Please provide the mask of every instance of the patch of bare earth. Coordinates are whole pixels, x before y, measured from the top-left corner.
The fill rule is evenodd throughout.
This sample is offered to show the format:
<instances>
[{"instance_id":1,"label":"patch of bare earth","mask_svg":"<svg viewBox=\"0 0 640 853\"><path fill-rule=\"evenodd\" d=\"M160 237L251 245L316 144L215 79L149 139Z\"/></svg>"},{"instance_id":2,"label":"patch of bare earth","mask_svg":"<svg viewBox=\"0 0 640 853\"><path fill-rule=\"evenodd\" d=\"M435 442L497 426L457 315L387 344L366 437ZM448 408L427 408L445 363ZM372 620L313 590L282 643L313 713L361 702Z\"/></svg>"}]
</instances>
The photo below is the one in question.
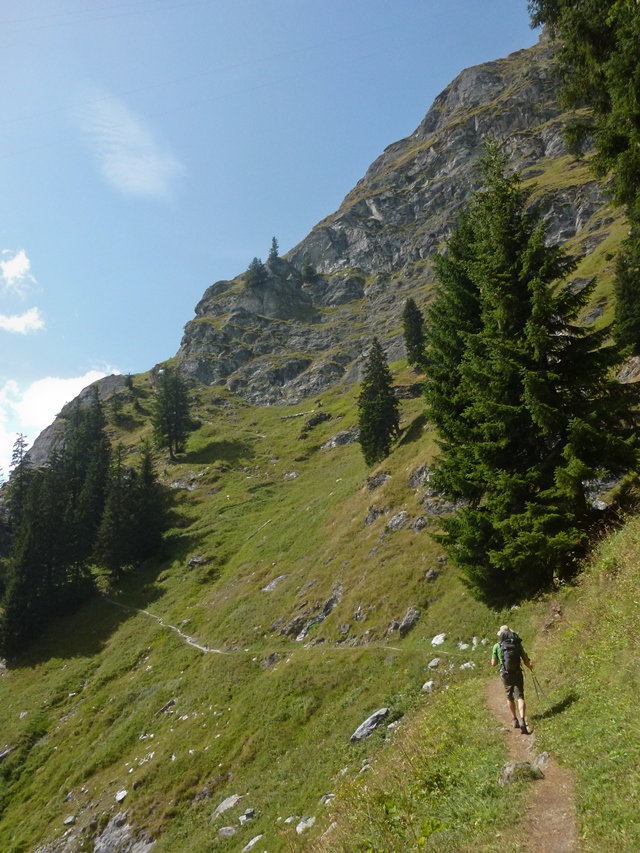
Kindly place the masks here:
<instances>
[{"instance_id":1,"label":"patch of bare earth","mask_svg":"<svg viewBox=\"0 0 640 853\"><path fill-rule=\"evenodd\" d=\"M533 781L526 795L527 812L523 825L528 853L576 853L579 849L573 778L568 771L560 767L550 758L544 773L544 779ZM512 719L506 703L505 693L500 677L495 677L490 680L487 695L488 706L506 730L510 757L514 761L533 761L537 753L535 747L535 732L525 736L517 729L512 729Z\"/></svg>"}]
</instances>

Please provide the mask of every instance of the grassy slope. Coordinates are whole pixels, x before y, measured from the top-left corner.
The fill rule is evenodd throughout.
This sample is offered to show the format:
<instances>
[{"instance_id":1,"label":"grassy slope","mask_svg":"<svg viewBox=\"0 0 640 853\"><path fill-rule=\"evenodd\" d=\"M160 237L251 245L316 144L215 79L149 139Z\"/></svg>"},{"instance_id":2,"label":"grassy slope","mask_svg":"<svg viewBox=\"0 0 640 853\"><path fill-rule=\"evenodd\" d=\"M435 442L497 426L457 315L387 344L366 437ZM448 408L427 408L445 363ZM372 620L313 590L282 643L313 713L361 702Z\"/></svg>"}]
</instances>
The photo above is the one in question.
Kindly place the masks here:
<instances>
[{"instance_id":1,"label":"grassy slope","mask_svg":"<svg viewBox=\"0 0 640 853\"><path fill-rule=\"evenodd\" d=\"M303 418L287 417L307 407L257 409L216 388L197 392L202 426L192 437L182 463L163 468L163 476L176 486L172 525L160 559L129 580L116 597L128 606L146 609L225 655L201 654L151 617L98 600L54 626L0 680L0 725L5 745L22 745L2 765L3 816L0 825L0 848L8 851L29 850L64 831L63 820L72 813L88 834L115 809L115 792L127 788L132 820L159 839L157 850L208 851L224 819L211 823L212 809L230 793L246 794L241 805L257 809L258 818L219 850L233 849L263 831L271 852L288 848L284 817L319 813L318 799L334 787L336 773L348 766L347 779L359 772L362 760L383 748L383 735L354 748L348 738L365 716L385 704L393 717L417 712L434 633L448 632L444 653L456 664L482 653L460 653L455 642L486 634L493 622L486 610L468 599L453 572L446 567L435 584L424 582L425 569L439 567L440 550L427 533L403 529L382 537L385 521L404 508L414 519L421 511L407 474L431 455L431 441L424 431L420 399L403 402L404 439L383 467L393 477L372 493L364 485L367 472L357 444L323 452L319 445L355 420L353 387L323 395L323 409L333 417L299 440ZM267 629L281 617L286 622L302 610L311 616L340 587L342 596L331 615L300 642ZM148 389L146 377L136 378L139 410L125 405L126 440L133 448L149 428L142 423ZM385 633L392 618L401 619L410 604L424 612L417 628L404 641ZM363 521L373 501L388 512L369 527ZM266 582L285 574L273 592L262 592ZM202 555L208 563L189 569L189 558ZM336 645L346 622L350 644ZM397 381L414 382L414 375L400 369ZM176 705L161 715L156 712L175 697ZM278 660L265 668L266 659L276 653ZM206 786L208 797L195 799ZM237 820L238 808L225 822Z\"/></svg>"},{"instance_id":2,"label":"grassy slope","mask_svg":"<svg viewBox=\"0 0 640 853\"><path fill-rule=\"evenodd\" d=\"M486 647L462 653L456 642L492 636L501 618L469 599L454 571L446 566L435 583L424 582L425 570L439 567L440 550L425 530L418 534L407 528L382 536L388 518L405 509L413 520L422 511L407 478L435 449L417 399L402 402L404 438L382 467L392 478L373 492L366 489L366 470L357 444L324 452L320 446L336 432L354 425L356 388L345 387L323 394L323 409L333 417L299 440L303 418L288 417L315 405L258 409L217 387L194 391L201 424L179 465L165 465L162 477L175 487L172 526L159 559L126 583L116 596L123 605L145 609L225 655L201 654L149 616L98 599L50 629L0 680L0 744L20 747L0 765L0 850L27 851L64 832L63 819L72 814L88 839L117 809L114 793L126 787L131 821L159 839L156 851L237 850L259 832L269 853L303 847L329 825L333 811L317 804L321 794L339 790L357 818L366 777L358 775L364 759L371 757L382 794L371 814L381 835L395 826L405 850L420 837L425 819L444 824L429 840L432 849L491 850L502 845L500 827L514 823L520 791L497 793L492 777L504 758L504 745L483 711ZM632 651L622 649L611 664L601 631L616 618L618 579L606 583L612 609L598 613L597 581L587 580L581 591L567 591L567 609L575 607L572 628L537 649L543 671L560 673L558 682L546 681L553 703L580 696L540 728L540 737L577 771L581 820L591 850L613 833L620 850L637 849L630 806L637 791L635 746L618 735L619 721L636 733L630 699L635 682L619 676L632 664ZM596 217L583 231L605 237L576 273L602 276L596 296L610 315L610 259L624 233L624 223ZM147 433L149 376L136 377L136 407L127 403L115 436L133 450ZM342 596L332 613L301 642L268 630L279 618L288 623L299 611L314 614L338 588ZM349 745L349 736L366 715L384 704L404 719L397 735L381 730L362 746ZM419 688L430 675L431 636L444 630L449 637L438 652L452 672L438 671L436 694L426 697ZM516 624L529 647L549 609L543 600L520 611ZM417 627L403 641L386 629L412 605L423 611ZM257 817L230 841L217 842L218 827L236 821L244 807L255 807ZM412 830L406 823L407 802L396 783L410 772L397 757L415 770ZM245 795L237 809L212 823L214 807L231 792ZM318 815L317 827L299 839L285 817ZM583 625L589 625L594 650L572 671ZM562 170L536 177L542 190L581 176ZM335 849L356 850L357 828L336 836ZM387 512L370 526L363 524L371 503ZM417 377L396 364L396 382L410 384ZM461 673L457 666L470 658L478 664L475 671ZM633 605L626 599L619 612L632 622ZM632 633L619 631L615 642L628 647ZM270 580L285 575L272 593L261 590ZM162 715L157 712L172 698L176 704ZM190 558L202 555L208 562L189 565ZM591 750L604 742L598 761Z\"/></svg>"}]
</instances>

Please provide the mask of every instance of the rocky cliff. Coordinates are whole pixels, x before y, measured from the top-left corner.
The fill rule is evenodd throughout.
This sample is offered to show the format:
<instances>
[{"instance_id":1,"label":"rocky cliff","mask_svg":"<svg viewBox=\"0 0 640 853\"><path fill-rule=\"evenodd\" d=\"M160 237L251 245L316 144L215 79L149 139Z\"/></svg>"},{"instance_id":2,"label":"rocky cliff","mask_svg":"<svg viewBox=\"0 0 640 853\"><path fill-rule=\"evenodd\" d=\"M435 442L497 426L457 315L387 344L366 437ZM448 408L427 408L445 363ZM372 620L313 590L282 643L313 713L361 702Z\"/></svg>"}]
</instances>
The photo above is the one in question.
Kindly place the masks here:
<instances>
[{"instance_id":1,"label":"rocky cliff","mask_svg":"<svg viewBox=\"0 0 640 853\"><path fill-rule=\"evenodd\" d=\"M570 162L561 137L563 118L558 102L558 82L552 70L554 47L544 35L536 46L503 59L465 70L438 97L414 134L389 146L345 199L338 211L317 225L285 258L267 262L269 280L258 289L244 286L243 276L211 285L195 309L196 317L187 324L178 357L181 370L199 383L225 385L248 400L263 405L281 402L296 403L309 395L318 395L334 382L358 379L359 359L374 333L382 338L390 360L404 357L399 320L407 296L425 306L433 284L431 260L450 232L457 213L478 184L478 161L488 135L503 141L511 164L528 177L539 177L546 191L534 203L542 204L551 242L576 238L581 251L589 253L603 240L601 209L605 202L598 184ZM306 261L319 273L312 281L303 282L302 269Z\"/></svg>"},{"instance_id":2,"label":"rocky cliff","mask_svg":"<svg viewBox=\"0 0 640 853\"><path fill-rule=\"evenodd\" d=\"M599 183L593 180L584 164L576 164L567 154L562 138L563 115L558 100L559 82L553 71L554 45L543 35L536 46L462 72L436 99L414 134L387 147L335 212L312 229L311 233L284 257L266 261L267 282L249 287L244 275L211 284L196 307L194 319L187 323L177 358L180 370L199 385L222 385L255 404L299 403L306 397L316 397L333 384L359 380L362 356L374 334L380 336L390 361L405 357L400 321L405 300L411 295L422 308L430 301L434 281L431 258L442 248L461 208L479 184L479 162L487 136L503 141L511 166L537 185L531 200L542 208L551 242L571 241L571 248L587 257L586 267L577 271L578 278L604 269L612 255L610 235L614 221ZM30 453L37 465L44 461L64 426L57 422L40 436ZM596 292L596 300L585 319L594 322L607 310L607 289ZM100 381L101 396L111 396L113 377ZM303 274L304 264L313 266L316 275Z\"/></svg>"}]
</instances>

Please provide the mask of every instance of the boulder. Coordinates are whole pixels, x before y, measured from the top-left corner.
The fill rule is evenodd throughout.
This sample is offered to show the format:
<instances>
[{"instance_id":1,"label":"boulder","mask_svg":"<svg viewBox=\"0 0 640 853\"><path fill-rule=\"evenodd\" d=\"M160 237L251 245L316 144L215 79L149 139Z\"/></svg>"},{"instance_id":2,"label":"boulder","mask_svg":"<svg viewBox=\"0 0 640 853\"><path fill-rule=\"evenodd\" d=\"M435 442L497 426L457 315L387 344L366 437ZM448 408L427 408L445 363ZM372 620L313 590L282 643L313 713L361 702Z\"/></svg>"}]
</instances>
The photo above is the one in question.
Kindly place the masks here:
<instances>
[{"instance_id":1,"label":"boulder","mask_svg":"<svg viewBox=\"0 0 640 853\"><path fill-rule=\"evenodd\" d=\"M432 693L435 687L435 681L433 680L428 680L422 687L422 692L427 693L427 694Z\"/></svg>"},{"instance_id":2,"label":"boulder","mask_svg":"<svg viewBox=\"0 0 640 853\"><path fill-rule=\"evenodd\" d=\"M436 657L430 661L428 665L429 669L437 669L439 666L441 662L441 658L437 657Z\"/></svg>"},{"instance_id":3,"label":"boulder","mask_svg":"<svg viewBox=\"0 0 640 853\"><path fill-rule=\"evenodd\" d=\"M404 617L399 626L399 634L402 639L414 628L418 621L421 614L419 609L413 607L409 607Z\"/></svg>"},{"instance_id":4,"label":"boulder","mask_svg":"<svg viewBox=\"0 0 640 853\"><path fill-rule=\"evenodd\" d=\"M385 529L388 531L396 531L400 529L405 526L409 521L409 512L403 510L398 513L392 517L386 525Z\"/></svg>"},{"instance_id":5,"label":"boulder","mask_svg":"<svg viewBox=\"0 0 640 853\"><path fill-rule=\"evenodd\" d=\"M528 762L509 761L501 769L498 779L498 786L505 787L517 781L522 781L540 779L544 778L544 774L540 766L535 766Z\"/></svg>"},{"instance_id":6,"label":"boulder","mask_svg":"<svg viewBox=\"0 0 640 853\"><path fill-rule=\"evenodd\" d=\"M352 735L350 739L351 743L356 743L368 738L381 723L385 720L389 713L389 708L381 708L368 717L356 730Z\"/></svg>"},{"instance_id":7,"label":"boulder","mask_svg":"<svg viewBox=\"0 0 640 853\"><path fill-rule=\"evenodd\" d=\"M237 830L235 826L227 826L221 827L218 831L218 837L221 839L227 839L232 837L236 834Z\"/></svg>"},{"instance_id":8,"label":"boulder","mask_svg":"<svg viewBox=\"0 0 640 853\"><path fill-rule=\"evenodd\" d=\"M309 816L311 817L301 819L296 828L296 833L300 835L310 828L314 825L316 820L315 816Z\"/></svg>"},{"instance_id":9,"label":"boulder","mask_svg":"<svg viewBox=\"0 0 640 853\"><path fill-rule=\"evenodd\" d=\"M251 839L242 849L242 853L247 853L254 848L263 837L263 834L260 834Z\"/></svg>"},{"instance_id":10,"label":"boulder","mask_svg":"<svg viewBox=\"0 0 640 853\"><path fill-rule=\"evenodd\" d=\"M231 795L222 801L218 806L214 812L212 816L212 820L217 819L220 815L234 807L242 799L242 795Z\"/></svg>"}]
</instances>

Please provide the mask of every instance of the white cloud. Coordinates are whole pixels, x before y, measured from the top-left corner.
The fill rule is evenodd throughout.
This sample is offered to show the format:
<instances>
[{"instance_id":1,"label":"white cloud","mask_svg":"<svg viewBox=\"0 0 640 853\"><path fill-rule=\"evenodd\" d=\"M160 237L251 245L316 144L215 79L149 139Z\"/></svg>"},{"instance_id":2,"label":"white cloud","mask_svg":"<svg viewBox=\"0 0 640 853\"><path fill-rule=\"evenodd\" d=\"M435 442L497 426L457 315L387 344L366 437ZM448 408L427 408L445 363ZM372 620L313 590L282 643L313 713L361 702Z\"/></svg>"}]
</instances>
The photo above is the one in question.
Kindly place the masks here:
<instances>
[{"instance_id":1,"label":"white cloud","mask_svg":"<svg viewBox=\"0 0 640 853\"><path fill-rule=\"evenodd\" d=\"M26 435L30 446L42 430L51 423L65 404L75 398L85 387L106 375L103 371L92 370L82 376L67 379L48 377L38 380L22 391L15 380L8 380L0 390L0 466L6 479L8 475L12 448L18 433Z\"/></svg>"},{"instance_id":2,"label":"white cloud","mask_svg":"<svg viewBox=\"0 0 640 853\"><path fill-rule=\"evenodd\" d=\"M45 324L36 306L22 315L9 316L0 314L0 329L7 331L21 334L25 334L44 329Z\"/></svg>"},{"instance_id":3,"label":"white cloud","mask_svg":"<svg viewBox=\"0 0 640 853\"><path fill-rule=\"evenodd\" d=\"M24 249L22 249L15 253L5 249L1 255L9 255L8 259L0 260L0 277L6 291L15 293L21 296L25 294L30 285L37 283L31 272L31 263Z\"/></svg>"},{"instance_id":4,"label":"white cloud","mask_svg":"<svg viewBox=\"0 0 640 853\"><path fill-rule=\"evenodd\" d=\"M118 190L127 194L148 197L162 197L167 195L176 178L185 171L183 165L155 140L151 131L123 102L102 93L93 91L91 100L83 104L77 115L79 124L87 136L105 179Z\"/></svg>"}]
</instances>

